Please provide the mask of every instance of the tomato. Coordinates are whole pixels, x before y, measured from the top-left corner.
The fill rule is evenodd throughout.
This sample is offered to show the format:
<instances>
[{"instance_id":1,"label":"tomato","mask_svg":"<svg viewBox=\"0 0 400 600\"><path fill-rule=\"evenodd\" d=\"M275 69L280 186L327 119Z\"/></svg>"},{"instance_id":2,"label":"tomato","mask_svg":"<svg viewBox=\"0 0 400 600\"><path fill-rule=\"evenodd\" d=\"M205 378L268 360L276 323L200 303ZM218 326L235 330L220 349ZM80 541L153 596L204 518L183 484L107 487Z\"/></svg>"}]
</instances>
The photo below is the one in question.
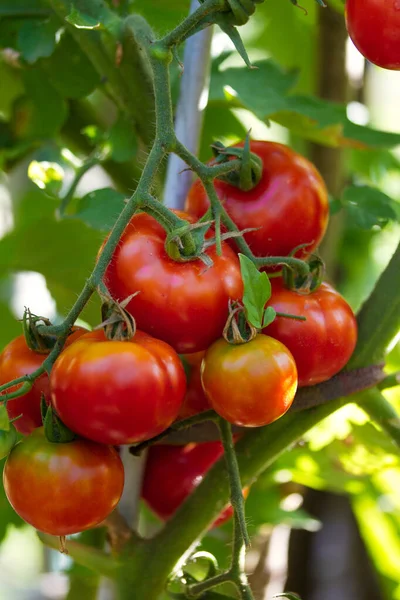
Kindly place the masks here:
<instances>
[{"instance_id":1,"label":"tomato","mask_svg":"<svg viewBox=\"0 0 400 600\"><path fill-rule=\"evenodd\" d=\"M226 182L216 179L215 185L218 196L232 219L240 230L247 228L257 228L257 230L243 234L255 256L288 256L297 245L309 244L306 249L296 255L302 257L317 247L323 236L327 226L329 209L327 189L319 173L311 163L288 147L274 142L252 141L250 145L251 151L259 156L263 162L262 176L258 184L249 191L244 191ZM196 180L189 193L186 203L186 211L199 218L206 212L209 206L208 198L200 180ZM242 141L237 146L244 146Z\"/></svg>"},{"instance_id":2,"label":"tomato","mask_svg":"<svg viewBox=\"0 0 400 600\"><path fill-rule=\"evenodd\" d=\"M354 350L357 339L357 324L353 311L341 295L327 283L323 283L314 291L308 294L302 294L285 288L281 278L272 280L272 295L268 305L274 307L276 311L307 317L305 322L282 317L277 317L273 323L266 328L264 332L279 340L289 348L293 355L298 369L299 386L313 385L329 379L346 365Z\"/></svg>"},{"instance_id":3,"label":"tomato","mask_svg":"<svg viewBox=\"0 0 400 600\"><path fill-rule=\"evenodd\" d=\"M347 0L345 12L346 16L346 22L349 35L356 47L367 60L383 68L394 70L400 70L400 5L398 0Z\"/></svg>"},{"instance_id":4,"label":"tomato","mask_svg":"<svg viewBox=\"0 0 400 600\"><path fill-rule=\"evenodd\" d=\"M168 520L191 493L200 483L207 472L223 454L223 448L221 442L216 441L197 444L189 444L185 446L159 445L152 446L149 450L145 470L142 491L142 497L153 511L163 520ZM231 505L223 510L214 525L219 525L231 517L233 513Z\"/></svg>"},{"instance_id":5,"label":"tomato","mask_svg":"<svg viewBox=\"0 0 400 600\"><path fill-rule=\"evenodd\" d=\"M203 361L201 374L203 387L212 408L221 416L233 424L251 427L263 426L276 420L288 410L294 398L297 387L297 373L295 361L288 349L279 341L262 334L257 334L252 341L237 345L228 343L222 338L213 344L208 350Z\"/></svg>"},{"instance_id":6,"label":"tomato","mask_svg":"<svg viewBox=\"0 0 400 600\"><path fill-rule=\"evenodd\" d=\"M165 430L177 417L183 401L186 385L184 369L175 351L164 342L138 331L131 341L108 341L102 329L87 334L63 352L54 365L50 378L52 402L62 421L73 431L84 437L101 443L118 445L140 442L150 438Z\"/></svg>"},{"instance_id":7,"label":"tomato","mask_svg":"<svg viewBox=\"0 0 400 600\"><path fill-rule=\"evenodd\" d=\"M61 536L77 533L100 524L118 504L124 486L124 470L120 457L114 448L89 441L80 439L67 443L51 443L45 437L43 428L38 428L14 447L5 464L3 478L6 495L13 508L25 521L44 533Z\"/></svg>"},{"instance_id":8,"label":"tomato","mask_svg":"<svg viewBox=\"0 0 400 600\"><path fill-rule=\"evenodd\" d=\"M47 373L43 373L34 382L29 392L22 396L11 400L7 404L7 411L10 419L23 415L15 423L15 427L20 433L27 435L42 424L40 406L42 393L46 400L50 401L49 379ZM33 373L41 366L47 355L35 352L28 347L23 334L10 342L0 355L0 386L24 375ZM68 346L88 331L76 326L64 345ZM22 384L8 388L7 392L16 391Z\"/></svg>"},{"instance_id":9,"label":"tomato","mask_svg":"<svg viewBox=\"0 0 400 600\"><path fill-rule=\"evenodd\" d=\"M105 280L107 286L114 298L122 300L136 292L141 292L129 302L127 309L134 317L139 328L167 342L179 353L195 352L205 349L222 334L223 328L228 315L228 300L242 298L243 287L238 259L228 245L223 244L223 253L221 257L216 254L215 246L206 251L214 265L208 269L201 260L185 262L176 262L167 255L164 247L166 233L154 218L142 212L134 216L124 233L106 273ZM183 212L178 214L190 220Z\"/></svg>"},{"instance_id":10,"label":"tomato","mask_svg":"<svg viewBox=\"0 0 400 600\"><path fill-rule=\"evenodd\" d=\"M202 386L201 380L200 365L192 367L187 379L187 388L183 404L179 413L179 418L184 419L199 413L210 409L211 408Z\"/></svg>"},{"instance_id":11,"label":"tomato","mask_svg":"<svg viewBox=\"0 0 400 600\"><path fill-rule=\"evenodd\" d=\"M17 442L18 438L16 430L13 424L10 424L10 428L8 431L0 430L0 460L6 457L9 453L12 448Z\"/></svg>"}]
</instances>

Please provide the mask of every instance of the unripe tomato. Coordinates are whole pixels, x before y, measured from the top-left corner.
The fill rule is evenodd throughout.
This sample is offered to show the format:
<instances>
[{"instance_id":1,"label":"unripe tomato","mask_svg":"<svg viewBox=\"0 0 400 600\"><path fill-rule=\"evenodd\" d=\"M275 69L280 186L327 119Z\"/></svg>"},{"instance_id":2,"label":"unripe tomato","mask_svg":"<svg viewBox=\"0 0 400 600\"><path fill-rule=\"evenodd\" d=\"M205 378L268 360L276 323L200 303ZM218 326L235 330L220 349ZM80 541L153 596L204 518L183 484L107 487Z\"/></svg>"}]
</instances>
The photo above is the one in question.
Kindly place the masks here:
<instances>
[{"instance_id":1,"label":"unripe tomato","mask_svg":"<svg viewBox=\"0 0 400 600\"><path fill-rule=\"evenodd\" d=\"M289 408L293 401L297 387L297 371L294 359L289 350L280 341L259 333L252 341L242 344L230 344L221 338L208 349L203 360L201 374L203 387L212 408L221 416L233 424L251 427L258 427L271 423L283 415Z\"/></svg>"},{"instance_id":2,"label":"unripe tomato","mask_svg":"<svg viewBox=\"0 0 400 600\"><path fill-rule=\"evenodd\" d=\"M131 341L108 341L102 329L87 334L63 352L54 365L50 379L52 403L61 419L71 430L86 438L102 443L118 445L140 442L150 438L165 430L177 417L183 401L186 385L184 369L175 351L164 342L138 331Z\"/></svg>"},{"instance_id":3,"label":"unripe tomato","mask_svg":"<svg viewBox=\"0 0 400 600\"><path fill-rule=\"evenodd\" d=\"M114 447L97 444L87 440L78 439L67 443L51 443L45 437L43 428L38 428L14 447L7 460L4 468L3 477L5 492L10 503L19 516L38 530L53 535L62 536L80 532L100 524L118 504L124 486L124 469L120 458Z\"/></svg>"},{"instance_id":4,"label":"unripe tomato","mask_svg":"<svg viewBox=\"0 0 400 600\"><path fill-rule=\"evenodd\" d=\"M20 433L27 435L42 424L40 406L42 393L46 400L50 402L49 379L47 373L43 373L34 382L31 389L23 396L10 400L7 404L7 411L10 419L23 415L15 423L15 427ZM10 342L0 355L0 386L24 375L31 374L41 366L47 355L35 352L27 346L24 336L21 335ZM76 326L71 334L67 339L65 346L69 346L88 330ZM23 384L19 384L8 389L9 393L17 390ZM6 395L5 391L0 395Z\"/></svg>"},{"instance_id":5,"label":"unripe tomato","mask_svg":"<svg viewBox=\"0 0 400 600\"><path fill-rule=\"evenodd\" d=\"M214 246L206 251L214 265L208 269L201 260L185 262L176 262L169 257L164 247L167 233L153 217L143 213L134 216L124 233L106 272L105 281L113 297L118 300L123 300L135 292L141 292L129 302L127 309L134 317L139 328L167 342L179 353L196 352L205 349L222 334L223 328L228 315L228 301L242 298L243 287L238 259L228 245L223 244L223 255L218 257ZM190 220L189 216L179 212L180 217Z\"/></svg>"},{"instance_id":6,"label":"unripe tomato","mask_svg":"<svg viewBox=\"0 0 400 600\"><path fill-rule=\"evenodd\" d=\"M400 5L398 0L347 0L345 12L346 16L346 22L349 35L356 47L367 60L381 67L392 70L400 70Z\"/></svg>"},{"instance_id":7,"label":"unripe tomato","mask_svg":"<svg viewBox=\"0 0 400 600\"><path fill-rule=\"evenodd\" d=\"M250 150L263 160L263 169L260 181L252 190L244 191L226 182L216 179L214 182L218 196L229 214L239 229L256 228L256 230L243 235L255 256L288 256L295 247L301 244L310 244L295 256L303 257L317 247L323 236L327 226L329 209L327 190L323 180L314 165L288 147L274 142L251 141ZM208 198L200 180L196 180L189 193L186 203L186 211L200 219L210 206ZM235 146L244 146L242 142Z\"/></svg>"},{"instance_id":8,"label":"unripe tomato","mask_svg":"<svg viewBox=\"0 0 400 600\"><path fill-rule=\"evenodd\" d=\"M206 442L199 444L189 444L185 446L160 445L152 446L149 450L145 470L142 491L142 497L153 511L163 520L168 520L191 493L200 483L207 472L223 454L223 448L221 442ZM232 507L230 506L223 510L213 526L220 525L232 516L233 512Z\"/></svg>"},{"instance_id":9,"label":"unripe tomato","mask_svg":"<svg viewBox=\"0 0 400 600\"><path fill-rule=\"evenodd\" d=\"M357 324L353 311L343 297L332 287L328 283L323 283L314 291L308 294L299 293L285 288L281 278L272 280L272 295L268 305L273 307L276 311L306 317L306 322L282 317L278 317L263 331L286 345L292 353L296 362L298 372L299 386L313 385L329 379L346 365L354 350L357 339Z\"/></svg>"}]
</instances>

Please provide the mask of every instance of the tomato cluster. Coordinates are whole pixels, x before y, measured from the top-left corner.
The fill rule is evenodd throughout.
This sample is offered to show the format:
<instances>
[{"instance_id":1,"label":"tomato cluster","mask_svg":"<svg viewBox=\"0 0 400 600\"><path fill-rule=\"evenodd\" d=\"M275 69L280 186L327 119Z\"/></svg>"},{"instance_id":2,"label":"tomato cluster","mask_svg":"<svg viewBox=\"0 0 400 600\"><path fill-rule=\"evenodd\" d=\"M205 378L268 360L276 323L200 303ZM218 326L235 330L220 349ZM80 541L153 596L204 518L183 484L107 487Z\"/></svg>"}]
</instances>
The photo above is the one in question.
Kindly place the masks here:
<instances>
[{"instance_id":1,"label":"tomato cluster","mask_svg":"<svg viewBox=\"0 0 400 600\"><path fill-rule=\"evenodd\" d=\"M5 489L12 506L28 522L44 532L61 536L99 525L115 507L123 490L123 466L114 445L139 444L165 431L176 420L213 408L220 417L236 425L258 427L274 422L289 409L298 387L325 381L344 367L354 348L357 336L355 317L344 299L325 282L309 293L303 287L287 289L275 272L269 304L280 315L261 332L261 326L249 339L229 337L227 326L243 297L244 289L240 263L232 241L222 243L221 254L211 242L203 250L207 264L200 258L178 261L169 251L167 233L152 215L136 213L124 232L105 273L104 282L115 302L133 316L138 328L132 337L116 336L115 329L88 331L75 327L49 375L43 373L24 396L7 402L8 415L24 438L11 451L4 470ZM289 255L296 250L304 258L319 244L327 225L328 203L325 185L312 164L285 146L269 142L251 142L251 150L263 161L260 176L252 190L244 192L228 182L216 180L216 189L224 207L239 228L253 228L244 236L256 256ZM141 496L163 520L170 517L224 452L219 441L178 447L164 445L151 447ZM46 357L28 347L23 336L12 341L0 356L0 384L36 371ZM77 437L72 441L61 443L50 442L41 420L42 399ZM178 214L191 225L209 206L202 186L196 181L188 195L187 212ZM307 318L303 322L282 316L283 313ZM231 509L219 516L218 523L231 514ZM33 510L32 497L41 510ZM215 232L209 231L208 243Z\"/></svg>"}]
</instances>

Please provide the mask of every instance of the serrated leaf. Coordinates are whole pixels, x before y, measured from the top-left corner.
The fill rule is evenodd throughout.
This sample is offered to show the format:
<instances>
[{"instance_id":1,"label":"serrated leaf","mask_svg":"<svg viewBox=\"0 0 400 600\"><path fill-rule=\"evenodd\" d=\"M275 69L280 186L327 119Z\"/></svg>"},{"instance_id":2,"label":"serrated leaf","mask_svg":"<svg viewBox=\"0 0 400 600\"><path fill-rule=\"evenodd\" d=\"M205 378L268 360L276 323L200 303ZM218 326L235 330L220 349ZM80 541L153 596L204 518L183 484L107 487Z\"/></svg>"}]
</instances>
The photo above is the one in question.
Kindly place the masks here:
<instances>
[{"instance_id":1,"label":"serrated leaf","mask_svg":"<svg viewBox=\"0 0 400 600\"><path fill-rule=\"evenodd\" d=\"M97 19L91 16L81 12L73 6L70 13L65 19L68 23L79 29L87 29L91 30L100 28L101 24Z\"/></svg>"},{"instance_id":2,"label":"serrated leaf","mask_svg":"<svg viewBox=\"0 0 400 600\"><path fill-rule=\"evenodd\" d=\"M271 295L271 285L266 272L260 272L251 260L242 254L239 254L241 272L244 285L243 303L245 308L247 320L254 326L259 329L263 327L263 322L264 308Z\"/></svg>"},{"instance_id":3,"label":"serrated leaf","mask_svg":"<svg viewBox=\"0 0 400 600\"><path fill-rule=\"evenodd\" d=\"M348 213L352 224L362 229L369 230L375 227L383 228L391 221L400 222L400 205L378 189L367 186L350 186L345 189L342 196L342 201L346 207Z\"/></svg>"},{"instance_id":4,"label":"serrated leaf","mask_svg":"<svg viewBox=\"0 0 400 600\"><path fill-rule=\"evenodd\" d=\"M21 27L18 34L17 44L23 58L30 64L35 63L39 58L51 56L56 46L56 34L59 24L51 19L41 21L33 20L26 20Z\"/></svg>"},{"instance_id":5,"label":"serrated leaf","mask_svg":"<svg viewBox=\"0 0 400 600\"><path fill-rule=\"evenodd\" d=\"M101 231L109 231L113 226L120 213L125 205L124 200L125 196L113 189L109 188L103 188L89 193L80 200L78 206L77 211L74 216L82 221L91 228Z\"/></svg>"},{"instance_id":6,"label":"serrated leaf","mask_svg":"<svg viewBox=\"0 0 400 600\"><path fill-rule=\"evenodd\" d=\"M4 404L0 404L0 430L5 431L9 431L10 429L10 423L6 407L5 408Z\"/></svg>"},{"instance_id":7,"label":"serrated leaf","mask_svg":"<svg viewBox=\"0 0 400 600\"><path fill-rule=\"evenodd\" d=\"M276 312L274 308L272 307L267 307L265 310L263 317L262 324L262 328L264 328L271 324L275 319L276 317Z\"/></svg>"}]
</instances>

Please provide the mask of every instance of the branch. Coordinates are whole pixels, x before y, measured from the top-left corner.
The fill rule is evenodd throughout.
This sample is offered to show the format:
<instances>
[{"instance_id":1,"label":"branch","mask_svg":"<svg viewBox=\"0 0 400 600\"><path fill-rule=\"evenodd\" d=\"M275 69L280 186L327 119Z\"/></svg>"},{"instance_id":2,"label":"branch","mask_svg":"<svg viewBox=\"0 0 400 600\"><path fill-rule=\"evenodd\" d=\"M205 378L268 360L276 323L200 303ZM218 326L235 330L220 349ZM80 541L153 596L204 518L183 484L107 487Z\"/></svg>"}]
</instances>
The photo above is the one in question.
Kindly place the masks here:
<instances>
[{"instance_id":1,"label":"branch","mask_svg":"<svg viewBox=\"0 0 400 600\"><path fill-rule=\"evenodd\" d=\"M67 540L67 547L68 555L72 558L79 564L107 577L115 577L118 569L118 563L114 558L102 551L82 544L74 540ZM59 538L41 532L37 532L39 539L47 546L58 551L60 546Z\"/></svg>"},{"instance_id":2,"label":"branch","mask_svg":"<svg viewBox=\"0 0 400 600\"><path fill-rule=\"evenodd\" d=\"M389 436L399 449L400 447L400 417L394 408L378 390L375 389L369 390L361 394L357 402L362 409L370 416L372 420L380 426Z\"/></svg>"}]
</instances>

